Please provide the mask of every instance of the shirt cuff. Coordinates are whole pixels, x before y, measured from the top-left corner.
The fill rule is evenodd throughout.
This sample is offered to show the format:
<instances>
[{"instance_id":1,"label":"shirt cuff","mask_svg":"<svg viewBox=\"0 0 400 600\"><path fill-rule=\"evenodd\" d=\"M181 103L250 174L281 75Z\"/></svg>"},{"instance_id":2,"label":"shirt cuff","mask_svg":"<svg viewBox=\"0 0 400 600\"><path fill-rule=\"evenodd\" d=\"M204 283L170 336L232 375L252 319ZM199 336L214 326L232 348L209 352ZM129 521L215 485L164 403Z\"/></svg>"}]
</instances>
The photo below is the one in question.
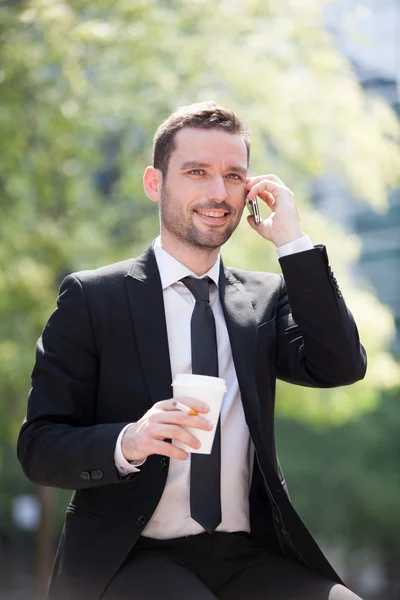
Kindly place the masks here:
<instances>
[{"instance_id":1,"label":"shirt cuff","mask_svg":"<svg viewBox=\"0 0 400 600\"><path fill-rule=\"evenodd\" d=\"M292 254L309 250L314 248L309 236L306 235L292 242L288 243L276 248L277 253L279 258Z\"/></svg>"},{"instance_id":2,"label":"shirt cuff","mask_svg":"<svg viewBox=\"0 0 400 600\"><path fill-rule=\"evenodd\" d=\"M114 455L115 466L121 475L126 475L132 473L138 472L140 471L139 467L144 464L146 459L131 461L127 461L123 455L122 450L122 438L124 434L127 429L133 423L128 423L121 431L117 439Z\"/></svg>"}]
</instances>

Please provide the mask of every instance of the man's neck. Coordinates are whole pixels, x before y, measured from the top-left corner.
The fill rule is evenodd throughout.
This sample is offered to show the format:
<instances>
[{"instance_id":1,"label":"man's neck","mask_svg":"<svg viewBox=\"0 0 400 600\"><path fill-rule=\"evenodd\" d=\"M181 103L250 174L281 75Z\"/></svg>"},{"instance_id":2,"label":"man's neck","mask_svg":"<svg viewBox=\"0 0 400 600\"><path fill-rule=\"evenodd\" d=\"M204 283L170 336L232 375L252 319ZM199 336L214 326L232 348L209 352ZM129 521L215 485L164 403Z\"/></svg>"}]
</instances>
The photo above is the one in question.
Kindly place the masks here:
<instances>
[{"instance_id":1,"label":"man's neck","mask_svg":"<svg viewBox=\"0 0 400 600\"><path fill-rule=\"evenodd\" d=\"M208 250L197 248L179 241L175 239L173 240L161 232L160 236L161 240L161 247L177 260L183 264L194 273L199 276L201 276L208 272L215 263L218 257L220 247Z\"/></svg>"}]
</instances>

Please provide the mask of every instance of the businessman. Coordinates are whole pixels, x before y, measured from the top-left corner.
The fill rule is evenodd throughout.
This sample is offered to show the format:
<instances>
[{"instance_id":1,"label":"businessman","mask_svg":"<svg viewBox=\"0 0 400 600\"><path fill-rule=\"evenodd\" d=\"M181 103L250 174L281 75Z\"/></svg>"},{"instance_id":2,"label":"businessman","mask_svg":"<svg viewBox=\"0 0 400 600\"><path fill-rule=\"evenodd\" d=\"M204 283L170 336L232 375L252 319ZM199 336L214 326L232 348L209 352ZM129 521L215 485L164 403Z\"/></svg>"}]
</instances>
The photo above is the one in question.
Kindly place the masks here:
<instances>
[{"instance_id":1,"label":"businessman","mask_svg":"<svg viewBox=\"0 0 400 600\"><path fill-rule=\"evenodd\" d=\"M354 322L330 268L325 246L314 247L302 228L292 193L276 175L248 176L249 142L247 128L233 112L208 101L177 109L157 130L154 140L153 165L144 170L144 191L160 208L160 235L142 256L91 271L78 272L63 280L57 305L38 342L27 414L18 441L18 455L25 473L34 483L75 490L68 508L49 589L50 600L162 600L349 600L358 598L334 571L292 506L276 454L274 436L275 378L299 385L325 388L350 384L364 377L367 362ZM270 215L258 224L248 215L248 222L257 234L276 247L283 275L225 268L219 250L239 225L247 197L266 203ZM187 396L180 401L198 414L188 414L172 405L171 381L178 372L224 377L227 385L211 455L191 454L176 445L183 441L187 448L199 448L199 441L187 428L209 430L208 404Z\"/></svg>"}]
</instances>

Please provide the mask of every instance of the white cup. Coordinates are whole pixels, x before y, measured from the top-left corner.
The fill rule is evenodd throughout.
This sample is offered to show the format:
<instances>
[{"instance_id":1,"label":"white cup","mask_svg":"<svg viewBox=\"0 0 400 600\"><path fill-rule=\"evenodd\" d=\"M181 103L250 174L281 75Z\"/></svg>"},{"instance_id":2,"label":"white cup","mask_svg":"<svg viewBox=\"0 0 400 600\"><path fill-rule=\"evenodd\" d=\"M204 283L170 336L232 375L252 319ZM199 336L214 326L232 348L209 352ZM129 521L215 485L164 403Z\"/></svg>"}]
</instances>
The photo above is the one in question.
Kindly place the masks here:
<instances>
[{"instance_id":1,"label":"white cup","mask_svg":"<svg viewBox=\"0 0 400 600\"><path fill-rule=\"evenodd\" d=\"M213 424L213 430L206 430L188 427L183 427L196 437L201 444L199 449L193 448L177 440L172 441L174 445L190 453L210 454L211 452L223 398L227 389L224 378L193 374L177 374L172 384L174 393L173 398L191 397L205 402L210 408L208 413L198 413Z\"/></svg>"}]
</instances>

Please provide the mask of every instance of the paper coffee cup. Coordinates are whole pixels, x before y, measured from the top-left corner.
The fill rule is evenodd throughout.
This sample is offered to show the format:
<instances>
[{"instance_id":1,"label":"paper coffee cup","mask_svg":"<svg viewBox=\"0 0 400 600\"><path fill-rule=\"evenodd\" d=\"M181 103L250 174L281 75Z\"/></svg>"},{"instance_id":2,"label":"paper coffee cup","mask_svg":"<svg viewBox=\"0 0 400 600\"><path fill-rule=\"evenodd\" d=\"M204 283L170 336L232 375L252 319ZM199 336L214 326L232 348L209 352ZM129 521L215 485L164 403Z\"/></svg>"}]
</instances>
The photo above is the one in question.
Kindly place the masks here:
<instances>
[{"instance_id":1,"label":"paper coffee cup","mask_svg":"<svg viewBox=\"0 0 400 600\"><path fill-rule=\"evenodd\" d=\"M213 429L209 431L196 428L183 427L196 437L200 441L201 445L199 449L193 448L177 440L172 441L174 445L190 453L210 454L212 448L221 408L223 398L227 389L224 378L193 374L177 374L172 384L174 393L173 398L191 397L205 402L210 408L209 413L201 413L202 416L213 424Z\"/></svg>"}]
</instances>

